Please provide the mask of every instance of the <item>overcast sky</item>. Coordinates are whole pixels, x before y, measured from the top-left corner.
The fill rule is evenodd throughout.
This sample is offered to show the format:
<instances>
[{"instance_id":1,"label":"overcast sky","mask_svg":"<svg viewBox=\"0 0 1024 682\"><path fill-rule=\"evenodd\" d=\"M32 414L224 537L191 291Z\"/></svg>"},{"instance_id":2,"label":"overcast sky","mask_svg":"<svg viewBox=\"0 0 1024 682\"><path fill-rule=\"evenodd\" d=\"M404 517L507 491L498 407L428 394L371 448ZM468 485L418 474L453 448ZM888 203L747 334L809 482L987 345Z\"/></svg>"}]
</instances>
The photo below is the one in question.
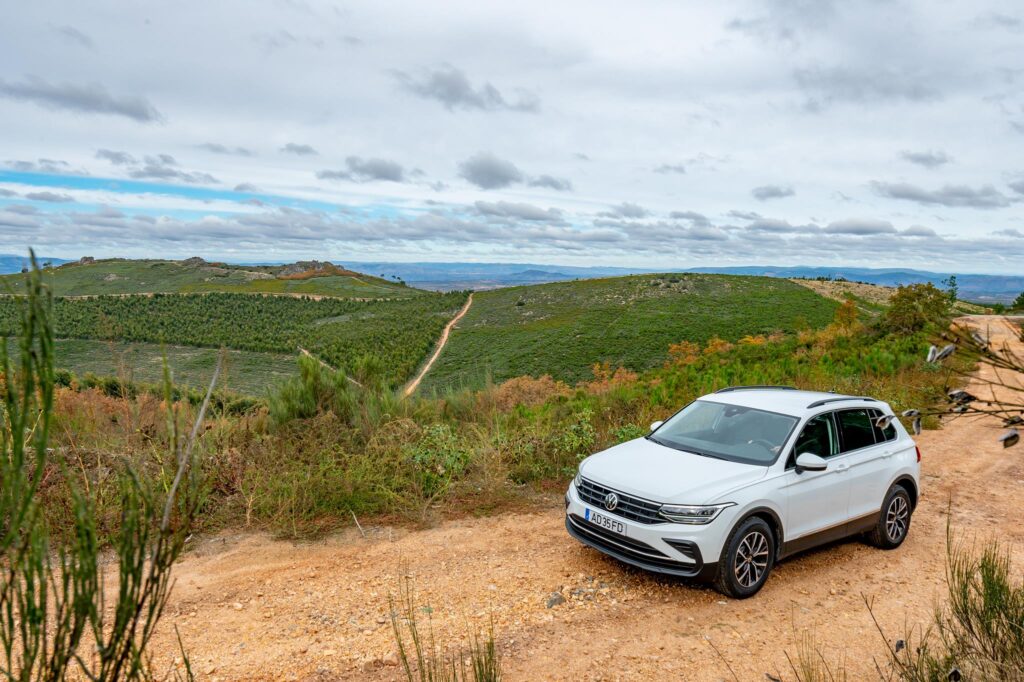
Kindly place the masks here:
<instances>
[{"instance_id":1,"label":"overcast sky","mask_svg":"<svg viewBox=\"0 0 1024 682\"><path fill-rule=\"evenodd\" d=\"M1024 255L1024 11L1019 2L916 0L808 0L576 2L393 2L337 3L291 0L61 2L35 0L4 11L0 32L0 251L19 253L31 245L46 256L192 256L241 260L277 259L518 261L676 268L733 264L845 264L1020 274Z\"/></svg>"}]
</instances>

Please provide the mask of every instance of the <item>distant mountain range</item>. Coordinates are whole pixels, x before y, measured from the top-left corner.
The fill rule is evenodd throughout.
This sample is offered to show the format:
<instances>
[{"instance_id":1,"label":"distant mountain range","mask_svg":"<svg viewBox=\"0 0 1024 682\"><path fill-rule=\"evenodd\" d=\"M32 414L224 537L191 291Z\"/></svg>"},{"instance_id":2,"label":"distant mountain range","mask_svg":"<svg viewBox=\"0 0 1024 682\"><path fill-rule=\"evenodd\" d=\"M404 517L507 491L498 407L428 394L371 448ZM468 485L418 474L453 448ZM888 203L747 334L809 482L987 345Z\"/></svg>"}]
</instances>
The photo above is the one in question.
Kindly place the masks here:
<instances>
[{"instance_id":1,"label":"distant mountain range","mask_svg":"<svg viewBox=\"0 0 1024 682\"><path fill-rule=\"evenodd\" d=\"M982 302L1010 302L1024 291L1024 276L1002 275L986 275L963 273L940 273L909 269L884 269L849 267L812 267L802 266L790 267L744 266L740 267L722 267L694 268L689 271L725 274L740 274L791 278L795 277L814 278L819 277L842 278L886 286L929 282L943 288L943 282L952 274L956 274L960 299Z\"/></svg>"},{"instance_id":2,"label":"distant mountain range","mask_svg":"<svg viewBox=\"0 0 1024 682\"><path fill-rule=\"evenodd\" d=\"M521 263L467 263L459 262L439 263L355 262L345 261L343 265L354 270L391 279L397 277L416 287L442 290L465 289L484 289L577 279L672 271L664 268L653 269L603 266L586 267ZM1024 291L1024 276L934 272L910 269L885 269L833 266L795 266L791 267L769 266L725 266L682 269L677 271L793 278L797 277L812 278L820 277L841 278L886 286L928 282L940 286L952 274L956 274L961 298L981 302L1009 302Z\"/></svg>"},{"instance_id":3,"label":"distant mountain range","mask_svg":"<svg viewBox=\"0 0 1024 682\"><path fill-rule=\"evenodd\" d=\"M437 263L429 262L406 263L390 262L345 262L341 264L361 272L389 279L400 278L415 287L440 290L473 289L485 289L579 279L637 274L655 271L635 268L613 267L586 267L513 263L476 263L454 262Z\"/></svg>"},{"instance_id":4,"label":"distant mountain range","mask_svg":"<svg viewBox=\"0 0 1024 682\"><path fill-rule=\"evenodd\" d=\"M390 280L401 279L413 287L445 291L464 289L488 289L571 280L662 272L690 272L795 278L841 278L886 286L929 282L941 287L950 274L956 274L961 299L981 302L1010 302L1024 291L1024 276L938 272L898 268L874 268L831 266L717 266L684 269L595 266L589 267L524 263L416 262L409 263L380 261L375 262L335 261L335 263L356 271ZM0 275L20 272L29 263L26 256L0 253ZM42 264L61 265L69 260L41 256L36 259ZM273 261L277 264L287 261Z\"/></svg>"},{"instance_id":5,"label":"distant mountain range","mask_svg":"<svg viewBox=\"0 0 1024 682\"><path fill-rule=\"evenodd\" d=\"M0 274L9 274L21 272L23 268L27 267L29 263L29 257L10 254L0 254ZM41 256L37 256L37 260L40 265L44 265L49 262L52 265L59 265L70 261L63 259Z\"/></svg>"}]
</instances>

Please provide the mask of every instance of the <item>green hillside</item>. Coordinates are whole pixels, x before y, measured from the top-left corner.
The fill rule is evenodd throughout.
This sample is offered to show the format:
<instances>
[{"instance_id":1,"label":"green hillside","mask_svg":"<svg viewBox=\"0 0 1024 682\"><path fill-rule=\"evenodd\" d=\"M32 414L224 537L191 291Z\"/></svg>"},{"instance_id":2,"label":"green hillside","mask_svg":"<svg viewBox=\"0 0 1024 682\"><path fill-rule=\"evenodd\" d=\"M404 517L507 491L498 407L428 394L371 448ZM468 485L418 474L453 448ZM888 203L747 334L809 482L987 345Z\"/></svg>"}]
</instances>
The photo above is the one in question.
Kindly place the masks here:
<instances>
[{"instance_id":1,"label":"green hillside","mask_svg":"<svg viewBox=\"0 0 1024 682\"><path fill-rule=\"evenodd\" d=\"M443 294L429 293L405 299L366 301L326 297L321 299L230 293L188 294L155 294L148 296L96 296L84 298L59 297L54 300L53 322L57 338L137 343L128 368L151 366L159 362L161 344L212 349L221 347L263 355L242 357L244 391L258 396L282 374L281 355L294 357L302 347L333 366L353 372L363 357L374 356L380 360L383 377L394 386L408 379L430 351L448 320L458 311L467 296L461 292ZM79 373L92 370L103 347L64 344L57 349L58 366ZM18 328L20 297L0 297L0 333L11 334ZM210 353L200 364L212 362Z\"/></svg>"},{"instance_id":2,"label":"green hillside","mask_svg":"<svg viewBox=\"0 0 1024 682\"><path fill-rule=\"evenodd\" d=\"M731 342L748 335L790 332L802 326L819 327L831 321L837 303L788 280L759 277L693 274L670 274L575 281L495 290L476 294L471 309L455 329L440 359L425 379L423 390L428 393L451 387L480 386L489 374L497 382L516 376L549 374L557 379L574 382L591 377L591 366L602 361L640 371L664 362L670 344L685 340L703 343L716 336Z\"/></svg>"},{"instance_id":3,"label":"green hillside","mask_svg":"<svg viewBox=\"0 0 1024 682\"><path fill-rule=\"evenodd\" d=\"M132 382L159 384L163 375L163 359L165 354L176 385L203 389L209 382L219 353L219 349L156 344L112 342L83 339L60 339L55 342L55 352L60 367L71 371L80 378L89 373L102 377L117 377ZM251 396L265 397L268 388L296 373L296 354L285 354L232 350L227 353L225 368L219 383L220 388Z\"/></svg>"},{"instance_id":4,"label":"green hillside","mask_svg":"<svg viewBox=\"0 0 1024 682\"><path fill-rule=\"evenodd\" d=\"M118 294L212 292L295 294L329 296L345 298L409 298L422 295L422 291L380 278L358 273L324 263L311 262L285 266L242 266L207 262L197 258L184 261L111 259L69 263L47 270L44 276L56 296L78 296ZM22 275L1 276L0 294L9 286L14 293L22 293L24 284Z\"/></svg>"}]
</instances>

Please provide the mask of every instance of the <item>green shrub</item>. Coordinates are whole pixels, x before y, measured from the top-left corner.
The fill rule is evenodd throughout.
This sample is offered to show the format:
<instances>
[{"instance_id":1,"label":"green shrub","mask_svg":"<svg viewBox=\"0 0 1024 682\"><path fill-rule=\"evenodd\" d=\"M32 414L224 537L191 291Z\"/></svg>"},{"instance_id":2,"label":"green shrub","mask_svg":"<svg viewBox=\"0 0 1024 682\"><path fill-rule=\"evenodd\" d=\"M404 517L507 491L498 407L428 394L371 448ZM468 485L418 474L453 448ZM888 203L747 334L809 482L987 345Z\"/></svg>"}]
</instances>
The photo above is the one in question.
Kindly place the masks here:
<instances>
[{"instance_id":1,"label":"green shrub","mask_svg":"<svg viewBox=\"0 0 1024 682\"><path fill-rule=\"evenodd\" d=\"M454 480L458 479L464 472L472 457L448 424L433 424L426 427L419 442L409 449L407 457L417 474L422 494L429 500L446 493Z\"/></svg>"},{"instance_id":2,"label":"green shrub","mask_svg":"<svg viewBox=\"0 0 1024 682\"><path fill-rule=\"evenodd\" d=\"M613 429L612 434L615 443L621 443L640 438L648 434L648 430L634 424L627 424Z\"/></svg>"},{"instance_id":3,"label":"green shrub","mask_svg":"<svg viewBox=\"0 0 1024 682\"><path fill-rule=\"evenodd\" d=\"M930 283L919 283L898 287L895 293L890 297L889 307L884 316L885 327L891 332L907 334L923 331L933 325L939 325L948 318L951 300L948 294L940 290Z\"/></svg>"}]
</instances>

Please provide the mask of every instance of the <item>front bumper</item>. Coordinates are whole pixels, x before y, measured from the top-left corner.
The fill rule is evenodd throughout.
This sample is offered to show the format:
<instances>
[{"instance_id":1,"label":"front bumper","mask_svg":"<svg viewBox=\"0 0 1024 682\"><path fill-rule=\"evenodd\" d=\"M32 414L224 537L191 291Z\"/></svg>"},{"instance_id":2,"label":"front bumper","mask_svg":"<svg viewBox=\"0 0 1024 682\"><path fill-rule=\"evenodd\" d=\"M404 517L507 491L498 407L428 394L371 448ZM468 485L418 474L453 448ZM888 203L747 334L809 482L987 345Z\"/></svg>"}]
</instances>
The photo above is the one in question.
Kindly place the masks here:
<instances>
[{"instance_id":1,"label":"front bumper","mask_svg":"<svg viewBox=\"0 0 1024 682\"><path fill-rule=\"evenodd\" d=\"M620 561L656 573L700 580L711 580L717 575L720 546L713 553L708 546L709 542L699 542L706 527L684 526L667 522L663 524L639 524L598 508L594 511L612 516L624 523L627 529L627 535L623 536L600 527L585 519L587 506L577 495L574 485L570 485L566 498L566 528L569 534L580 542ZM704 557L713 555L715 559L708 562Z\"/></svg>"}]
</instances>

